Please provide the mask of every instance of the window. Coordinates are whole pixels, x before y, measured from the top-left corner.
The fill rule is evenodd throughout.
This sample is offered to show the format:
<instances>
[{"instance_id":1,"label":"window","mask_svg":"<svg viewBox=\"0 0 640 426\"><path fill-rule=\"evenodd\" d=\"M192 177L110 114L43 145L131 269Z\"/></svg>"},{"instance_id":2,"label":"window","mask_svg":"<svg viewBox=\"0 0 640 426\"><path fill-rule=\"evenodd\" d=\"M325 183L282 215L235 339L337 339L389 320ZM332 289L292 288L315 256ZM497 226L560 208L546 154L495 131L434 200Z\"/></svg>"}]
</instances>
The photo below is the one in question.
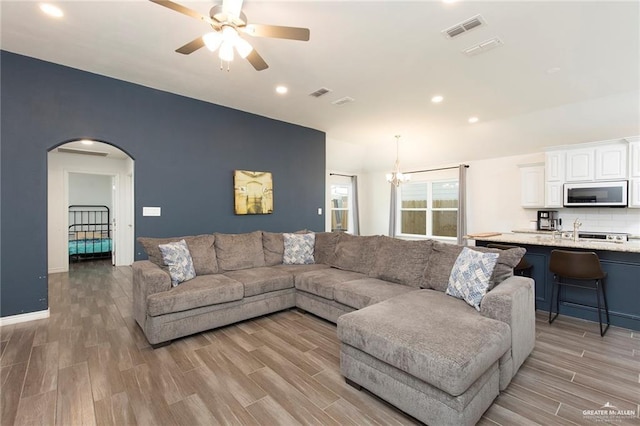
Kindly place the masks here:
<instances>
[{"instance_id":1,"label":"window","mask_svg":"<svg viewBox=\"0 0 640 426\"><path fill-rule=\"evenodd\" d=\"M350 229L350 209L351 187L351 183L332 183L331 187L330 214L331 222L331 231L341 231L348 232Z\"/></svg>"},{"instance_id":2,"label":"window","mask_svg":"<svg viewBox=\"0 0 640 426\"><path fill-rule=\"evenodd\" d=\"M398 222L399 235L412 236L443 237L457 237L458 191L458 182L456 178L450 180L424 181L405 183L398 188Z\"/></svg>"}]
</instances>

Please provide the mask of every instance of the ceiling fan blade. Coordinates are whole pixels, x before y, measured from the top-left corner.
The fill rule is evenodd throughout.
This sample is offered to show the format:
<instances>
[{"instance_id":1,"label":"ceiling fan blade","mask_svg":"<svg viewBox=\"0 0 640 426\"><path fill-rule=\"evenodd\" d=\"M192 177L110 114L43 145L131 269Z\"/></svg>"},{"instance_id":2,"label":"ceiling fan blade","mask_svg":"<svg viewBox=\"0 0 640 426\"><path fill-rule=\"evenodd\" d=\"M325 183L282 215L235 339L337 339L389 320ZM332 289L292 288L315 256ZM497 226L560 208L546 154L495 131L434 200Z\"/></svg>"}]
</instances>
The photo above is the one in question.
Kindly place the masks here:
<instances>
[{"instance_id":1,"label":"ceiling fan blade","mask_svg":"<svg viewBox=\"0 0 640 426\"><path fill-rule=\"evenodd\" d=\"M260 71L268 68L268 65L264 60L257 52L254 48L246 58L257 71Z\"/></svg>"},{"instance_id":2,"label":"ceiling fan blade","mask_svg":"<svg viewBox=\"0 0 640 426\"><path fill-rule=\"evenodd\" d=\"M222 9L225 14L232 17L239 18L242 8L243 0L223 0Z\"/></svg>"},{"instance_id":3,"label":"ceiling fan blade","mask_svg":"<svg viewBox=\"0 0 640 426\"><path fill-rule=\"evenodd\" d=\"M201 36L188 43L177 49L176 50L177 53L180 53L186 55L190 54L199 49L203 47L205 44L202 36Z\"/></svg>"},{"instance_id":4,"label":"ceiling fan blade","mask_svg":"<svg viewBox=\"0 0 640 426\"><path fill-rule=\"evenodd\" d=\"M188 16L196 19L201 20L214 26L219 27L218 23L209 17L203 15L191 9L176 3L169 0L149 0L152 2Z\"/></svg>"},{"instance_id":5,"label":"ceiling fan blade","mask_svg":"<svg viewBox=\"0 0 640 426\"><path fill-rule=\"evenodd\" d=\"M286 39L304 41L308 41L310 37L310 33L309 29L305 28L292 27L258 24L249 24L242 30L247 34L253 36Z\"/></svg>"}]
</instances>

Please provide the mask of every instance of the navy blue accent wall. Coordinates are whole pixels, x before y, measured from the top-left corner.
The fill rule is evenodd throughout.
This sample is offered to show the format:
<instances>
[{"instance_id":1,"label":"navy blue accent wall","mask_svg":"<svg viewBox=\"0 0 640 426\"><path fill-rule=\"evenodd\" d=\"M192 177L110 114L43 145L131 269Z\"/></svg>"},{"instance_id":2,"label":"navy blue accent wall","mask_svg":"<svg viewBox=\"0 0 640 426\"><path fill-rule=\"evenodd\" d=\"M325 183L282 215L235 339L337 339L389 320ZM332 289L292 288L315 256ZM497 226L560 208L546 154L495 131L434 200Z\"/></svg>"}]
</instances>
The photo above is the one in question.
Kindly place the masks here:
<instances>
[{"instance_id":1,"label":"navy blue accent wall","mask_svg":"<svg viewBox=\"0 0 640 426\"><path fill-rule=\"evenodd\" d=\"M293 231L304 228L320 231L324 229L324 217L317 214L317 208L325 205L325 133L279 121L2 51L1 56L1 134L1 210L0 317L42 310L48 307L47 290L47 151L63 142L82 137L108 142L126 151L135 159L135 236L173 236L217 232L239 233L261 229L274 232ZM274 183L274 214L236 217L233 212L233 169L272 171ZM162 206L162 217L142 217L142 206ZM145 258L136 246L136 258Z\"/></svg>"}]
</instances>

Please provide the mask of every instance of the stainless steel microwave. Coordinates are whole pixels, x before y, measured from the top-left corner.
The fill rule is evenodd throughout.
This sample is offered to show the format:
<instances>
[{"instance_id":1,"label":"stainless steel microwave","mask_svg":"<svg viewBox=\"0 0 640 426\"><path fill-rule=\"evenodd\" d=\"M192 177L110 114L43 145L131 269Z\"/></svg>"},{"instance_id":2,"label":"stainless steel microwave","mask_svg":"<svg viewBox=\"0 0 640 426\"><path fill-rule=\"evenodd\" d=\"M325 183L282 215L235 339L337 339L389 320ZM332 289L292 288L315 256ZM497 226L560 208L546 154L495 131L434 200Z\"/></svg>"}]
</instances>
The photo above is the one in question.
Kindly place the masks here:
<instances>
[{"instance_id":1,"label":"stainless steel microwave","mask_svg":"<svg viewBox=\"0 0 640 426\"><path fill-rule=\"evenodd\" d=\"M564 183L564 207L626 207L628 204L628 181L597 182Z\"/></svg>"}]
</instances>

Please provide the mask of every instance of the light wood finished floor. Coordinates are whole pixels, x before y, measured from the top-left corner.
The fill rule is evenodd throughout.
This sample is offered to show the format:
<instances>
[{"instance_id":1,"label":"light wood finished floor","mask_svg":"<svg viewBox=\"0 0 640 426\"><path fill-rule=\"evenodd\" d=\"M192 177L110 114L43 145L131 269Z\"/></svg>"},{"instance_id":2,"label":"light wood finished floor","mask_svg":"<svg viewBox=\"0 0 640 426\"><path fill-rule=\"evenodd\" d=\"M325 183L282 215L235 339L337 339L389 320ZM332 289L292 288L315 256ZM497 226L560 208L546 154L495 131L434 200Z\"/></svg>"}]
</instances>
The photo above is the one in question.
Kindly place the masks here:
<instances>
[{"instance_id":1,"label":"light wood finished floor","mask_svg":"<svg viewBox=\"0 0 640 426\"><path fill-rule=\"evenodd\" d=\"M49 277L50 319L0 327L0 368L1 426L34 424L55 425L212 425L219 424L404 425L417 423L368 393L358 391L345 384L339 372L339 348L334 325L311 315L290 310L185 338L157 350L151 349L131 315L131 268L91 262L73 265L70 273L54 274ZM596 324L561 317L550 327L542 313L538 315L536 348L507 390L502 393L480 421L482 425L529 425L596 424L596 419L582 415L584 410L596 410L609 403L621 410L640 412L640 333L612 327L604 338L599 337ZM612 424L640 424L640 418L609 419Z\"/></svg>"}]
</instances>

